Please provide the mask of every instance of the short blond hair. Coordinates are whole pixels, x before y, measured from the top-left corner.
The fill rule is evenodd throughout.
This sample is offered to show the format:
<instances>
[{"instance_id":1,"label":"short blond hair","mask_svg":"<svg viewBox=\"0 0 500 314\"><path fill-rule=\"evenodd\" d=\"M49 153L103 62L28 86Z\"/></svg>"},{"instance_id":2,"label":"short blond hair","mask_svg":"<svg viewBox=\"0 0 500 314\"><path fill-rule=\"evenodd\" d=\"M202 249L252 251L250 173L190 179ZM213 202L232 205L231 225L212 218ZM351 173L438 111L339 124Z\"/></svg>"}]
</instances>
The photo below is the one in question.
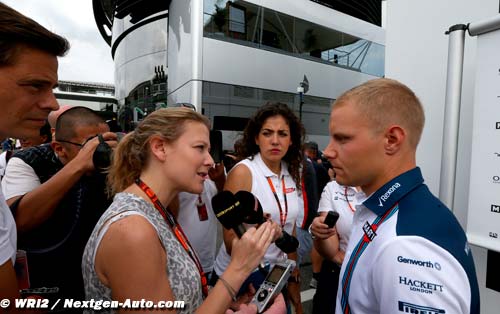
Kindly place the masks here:
<instances>
[{"instance_id":1,"label":"short blond hair","mask_svg":"<svg viewBox=\"0 0 500 314\"><path fill-rule=\"evenodd\" d=\"M410 145L416 148L420 140L425 121L424 111L421 102L412 90L405 85L395 80L383 78L368 81L342 94L333 104L334 108L350 104L356 105L361 113L374 127L374 132L379 132L391 125L399 125L407 131Z\"/></svg>"}]
</instances>

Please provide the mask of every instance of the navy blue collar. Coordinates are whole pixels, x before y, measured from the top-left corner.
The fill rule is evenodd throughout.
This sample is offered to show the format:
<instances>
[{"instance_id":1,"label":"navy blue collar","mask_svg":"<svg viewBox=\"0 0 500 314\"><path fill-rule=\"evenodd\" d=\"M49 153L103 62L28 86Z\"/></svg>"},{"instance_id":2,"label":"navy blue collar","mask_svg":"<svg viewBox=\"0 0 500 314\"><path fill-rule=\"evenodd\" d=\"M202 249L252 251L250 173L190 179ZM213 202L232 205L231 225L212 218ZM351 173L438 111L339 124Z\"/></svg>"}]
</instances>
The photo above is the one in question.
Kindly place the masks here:
<instances>
[{"instance_id":1,"label":"navy blue collar","mask_svg":"<svg viewBox=\"0 0 500 314\"><path fill-rule=\"evenodd\" d=\"M423 179L421 171L419 167L416 167L396 177L384 185L370 196L363 204L366 207L381 217L383 214L406 195L420 185L423 184Z\"/></svg>"}]
</instances>

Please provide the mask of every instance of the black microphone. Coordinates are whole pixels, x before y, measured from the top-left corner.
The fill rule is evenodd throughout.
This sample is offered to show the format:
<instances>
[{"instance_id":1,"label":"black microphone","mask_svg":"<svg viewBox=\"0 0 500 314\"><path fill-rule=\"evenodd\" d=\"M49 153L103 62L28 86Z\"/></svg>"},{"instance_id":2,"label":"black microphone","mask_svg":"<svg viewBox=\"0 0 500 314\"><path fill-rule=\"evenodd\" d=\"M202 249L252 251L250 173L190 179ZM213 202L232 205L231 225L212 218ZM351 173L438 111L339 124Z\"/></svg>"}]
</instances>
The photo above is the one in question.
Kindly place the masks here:
<instances>
[{"instance_id":1,"label":"black microphone","mask_svg":"<svg viewBox=\"0 0 500 314\"><path fill-rule=\"evenodd\" d=\"M225 229L233 229L240 239L246 230L242 223L243 222L241 214L240 205L240 201L236 199L232 192L228 191L222 191L217 194L213 197L211 201L213 210L215 215Z\"/></svg>"},{"instance_id":2,"label":"black microphone","mask_svg":"<svg viewBox=\"0 0 500 314\"><path fill-rule=\"evenodd\" d=\"M261 224L267 221L265 217L264 219L263 211L262 207L259 201L251 192L240 190L234 195L236 199L240 202L240 207L242 210L242 218L244 223L251 224Z\"/></svg>"},{"instance_id":3,"label":"black microphone","mask_svg":"<svg viewBox=\"0 0 500 314\"><path fill-rule=\"evenodd\" d=\"M248 205L251 203L245 199L245 206L243 209L241 201L237 199L233 193L229 191L223 191L216 194L211 201L213 210L215 215L224 228L229 229L233 229L238 237L240 239L247 229L242 224L244 221L244 217L248 214L253 215L253 209L251 214ZM260 263L258 267L261 272L267 274L264 264ZM254 198L253 194L246 192L253 198ZM260 211L262 214L262 207Z\"/></svg>"},{"instance_id":4,"label":"black microphone","mask_svg":"<svg viewBox=\"0 0 500 314\"><path fill-rule=\"evenodd\" d=\"M257 197L250 192L246 191L239 191L233 196L239 201L239 205L241 212L240 219L243 219L243 222L250 224L261 224L266 221L263 215L263 210L261 205ZM284 230L282 230L282 236L275 241L276 246L286 253L290 253L295 252L299 245L299 241L293 236L289 234Z\"/></svg>"}]
</instances>

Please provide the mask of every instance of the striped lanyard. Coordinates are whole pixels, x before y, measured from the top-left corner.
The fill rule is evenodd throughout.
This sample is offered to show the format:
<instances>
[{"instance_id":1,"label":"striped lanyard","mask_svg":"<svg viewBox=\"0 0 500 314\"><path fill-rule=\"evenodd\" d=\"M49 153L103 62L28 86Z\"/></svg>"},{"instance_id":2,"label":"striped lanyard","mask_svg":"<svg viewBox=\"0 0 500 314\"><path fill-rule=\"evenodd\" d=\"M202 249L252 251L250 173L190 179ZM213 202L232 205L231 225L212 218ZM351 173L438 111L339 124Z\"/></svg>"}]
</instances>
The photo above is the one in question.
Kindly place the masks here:
<instances>
[{"instance_id":1,"label":"striped lanyard","mask_svg":"<svg viewBox=\"0 0 500 314\"><path fill-rule=\"evenodd\" d=\"M341 304L343 314L350 314L351 312L350 307L348 302L350 286L353 273L356 266L362 254L373 239L376 234L376 230L395 213L397 212L399 208L397 202L393 207L387 210L383 215L379 216L373 221L369 226L367 222L363 228L368 225L368 227L372 232L371 236L367 234L367 230L364 230L365 234L361 238L354 249L346 265L342 279Z\"/></svg>"},{"instance_id":2,"label":"striped lanyard","mask_svg":"<svg viewBox=\"0 0 500 314\"><path fill-rule=\"evenodd\" d=\"M153 190L140 179L139 178L134 181L145 193L150 199L156 208L172 230L174 234L182 246L189 256L194 262L197 268L201 278L202 290L204 297L207 297L208 293L208 281L200 262L197 256L188 239L185 235L181 227L177 222L174 216L165 208L156 195Z\"/></svg>"},{"instance_id":3,"label":"striped lanyard","mask_svg":"<svg viewBox=\"0 0 500 314\"><path fill-rule=\"evenodd\" d=\"M285 185L284 176L282 176L282 187L283 195L285 206L285 212L283 213L282 207L275 188L270 177L267 177L267 180L270 187L277 203L280 215L280 220L281 226L283 229L286 223L288 212L288 206L286 194L286 189Z\"/></svg>"}]
</instances>

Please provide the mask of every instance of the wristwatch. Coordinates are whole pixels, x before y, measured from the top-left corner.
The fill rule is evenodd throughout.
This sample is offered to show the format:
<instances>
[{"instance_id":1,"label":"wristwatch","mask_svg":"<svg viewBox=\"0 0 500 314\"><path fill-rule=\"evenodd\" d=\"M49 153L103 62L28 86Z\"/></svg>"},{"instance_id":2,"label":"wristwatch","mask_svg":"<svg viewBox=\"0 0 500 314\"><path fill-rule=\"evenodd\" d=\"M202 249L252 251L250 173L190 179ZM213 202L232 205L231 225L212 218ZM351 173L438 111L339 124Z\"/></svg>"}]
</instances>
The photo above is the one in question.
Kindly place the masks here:
<instances>
[{"instance_id":1,"label":"wristwatch","mask_svg":"<svg viewBox=\"0 0 500 314\"><path fill-rule=\"evenodd\" d=\"M312 232L311 230L312 226L312 224L310 224L310 226L308 228L308 233L312 236L310 237L314 240L316 237Z\"/></svg>"}]
</instances>

